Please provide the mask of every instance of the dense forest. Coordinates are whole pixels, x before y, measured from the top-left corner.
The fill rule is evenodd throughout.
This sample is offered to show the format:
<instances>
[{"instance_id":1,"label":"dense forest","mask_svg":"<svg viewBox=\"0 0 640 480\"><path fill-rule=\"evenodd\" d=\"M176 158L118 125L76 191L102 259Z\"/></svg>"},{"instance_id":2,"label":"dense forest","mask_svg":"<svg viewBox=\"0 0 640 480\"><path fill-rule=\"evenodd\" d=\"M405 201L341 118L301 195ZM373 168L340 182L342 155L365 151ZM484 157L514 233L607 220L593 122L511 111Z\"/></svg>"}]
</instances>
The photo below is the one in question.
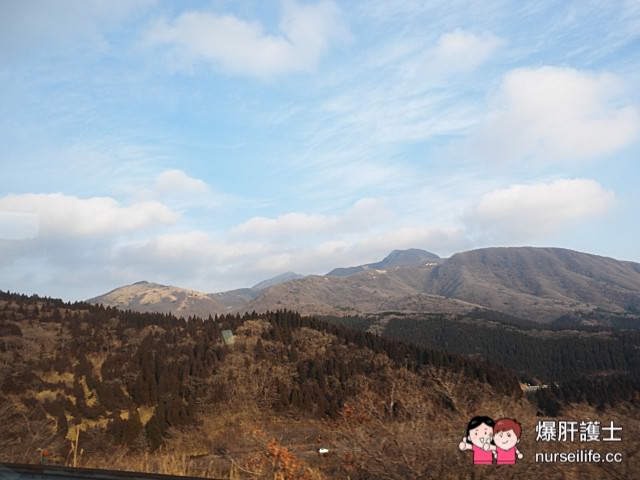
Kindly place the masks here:
<instances>
[{"instance_id":1,"label":"dense forest","mask_svg":"<svg viewBox=\"0 0 640 480\"><path fill-rule=\"evenodd\" d=\"M601 326L568 329L557 326L547 327L524 321L495 312L477 312L467 315L439 314L426 314L404 315L398 313L365 317L326 317L327 321L365 331L372 330L387 338L415 343L425 348L461 354L469 358L477 358L515 371L523 382L553 385L558 384L560 389L567 392L560 396L570 401L587 399L591 402L607 402L630 398L630 392L636 390L640 379L640 329L605 328ZM585 392L579 395L574 392Z\"/></svg>"}]
</instances>

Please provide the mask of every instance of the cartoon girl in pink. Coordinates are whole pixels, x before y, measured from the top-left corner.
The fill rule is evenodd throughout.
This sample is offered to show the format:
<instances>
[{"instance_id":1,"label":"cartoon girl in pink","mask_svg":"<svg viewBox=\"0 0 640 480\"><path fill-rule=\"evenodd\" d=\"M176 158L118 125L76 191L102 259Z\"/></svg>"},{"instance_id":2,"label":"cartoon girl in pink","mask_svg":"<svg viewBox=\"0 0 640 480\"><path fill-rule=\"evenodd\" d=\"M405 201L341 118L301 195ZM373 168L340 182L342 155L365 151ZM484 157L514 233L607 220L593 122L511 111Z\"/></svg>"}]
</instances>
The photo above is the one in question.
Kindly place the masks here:
<instances>
[{"instance_id":1,"label":"cartoon girl in pink","mask_svg":"<svg viewBox=\"0 0 640 480\"><path fill-rule=\"evenodd\" d=\"M476 416L471 419L467 426L466 435L459 444L460 451L473 450L473 463L477 465L485 464L489 465L493 463L492 445L495 449L491 442L493 437L493 428L495 423L490 417L482 416Z\"/></svg>"},{"instance_id":2,"label":"cartoon girl in pink","mask_svg":"<svg viewBox=\"0 0 640 480\"><path fill-rule=\"evenodd\" d=\"M521 432L521 425L515 420L507 418L502 418L496 421L493 429L494 433L494 445L490 446L493 453L497 460L498 465L516 464L516 458L522 459L523 455L516 447L520 440Z\"/></svg>"}]
</instances>

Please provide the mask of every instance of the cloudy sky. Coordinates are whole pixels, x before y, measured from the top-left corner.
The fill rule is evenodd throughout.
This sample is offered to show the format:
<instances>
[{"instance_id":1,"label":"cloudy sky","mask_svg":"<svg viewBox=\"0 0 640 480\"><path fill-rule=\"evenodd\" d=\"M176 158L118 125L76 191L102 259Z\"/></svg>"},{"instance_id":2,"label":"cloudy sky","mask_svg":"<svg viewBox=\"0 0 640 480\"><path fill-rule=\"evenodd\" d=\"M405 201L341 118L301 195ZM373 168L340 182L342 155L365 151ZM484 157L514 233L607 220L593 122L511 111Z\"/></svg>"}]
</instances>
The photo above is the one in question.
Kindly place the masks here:
<instances>
[{"instance_id":1,"label":"cloudy sky","mask_svg":"<svg viewBox=\"0 0 640 480\"><path fill-rule=\"evenodd\" d=\"M639 262L640 214L640 1L541 1L369 0L361 2L322 0L245 1L61 0L3 0L0 11L0 289L75 299L91 297L120 285L144 279L210 292L245 286L282 272L325 273L332 268L378 260L392 250L417 246L446 257L460 250L499 245L559 246Z\"/></svg>"}]
</instances>

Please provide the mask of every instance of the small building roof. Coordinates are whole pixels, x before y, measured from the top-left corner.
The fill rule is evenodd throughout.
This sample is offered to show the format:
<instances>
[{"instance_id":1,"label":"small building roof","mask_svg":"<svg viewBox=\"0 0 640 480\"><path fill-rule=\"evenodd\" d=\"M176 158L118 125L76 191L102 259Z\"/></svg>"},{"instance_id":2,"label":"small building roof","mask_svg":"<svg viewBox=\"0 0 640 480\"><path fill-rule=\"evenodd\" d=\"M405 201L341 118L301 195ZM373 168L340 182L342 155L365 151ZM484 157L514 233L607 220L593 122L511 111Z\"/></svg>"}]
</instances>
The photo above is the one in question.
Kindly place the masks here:
<instances>
[{"instance_id":1,"label":"small building roof","mask_svg":"<svg viewBox=\"0 0 640 480\"><path fill-rule=\"evenodd\" d=\"M222 333L222 337L225 344L230 345L234 344L235 340L233 333L231 330L223 330Z\"/></svg>"}]
</instances>

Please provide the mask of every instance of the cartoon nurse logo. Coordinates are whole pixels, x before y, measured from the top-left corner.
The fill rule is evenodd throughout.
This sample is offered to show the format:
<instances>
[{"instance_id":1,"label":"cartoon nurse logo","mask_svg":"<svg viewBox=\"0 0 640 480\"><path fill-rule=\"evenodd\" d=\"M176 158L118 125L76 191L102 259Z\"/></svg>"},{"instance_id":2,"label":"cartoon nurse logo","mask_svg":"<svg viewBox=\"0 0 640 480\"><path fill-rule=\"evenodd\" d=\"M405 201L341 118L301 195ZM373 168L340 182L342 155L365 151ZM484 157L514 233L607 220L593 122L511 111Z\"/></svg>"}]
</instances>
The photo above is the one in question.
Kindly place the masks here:
<instances>
[{"instance_id":1,"label":"cartoon nurse logo","mask_svg":"<svg viewBox=\"0 0 640 480\"><path fill-rule=\"evenodd\" d=\"M521 425L515 420L507 418L502 418L496 421L493 429L494 435L494 445L492 449L498 465L515 464L517 459L522 459L523 455L516 447L520 440L521 434Z\"/></svg>"},{"instance_id":2,"label":"cartoon nurse logo","mask_svg":"<svg viewBox=\"0 0 640 480\"><path fill-rule=\"evenodd\" d=\"M495 458L497 465L511 465L516 463L516 459L522 459L523 455L516 447L520 440L522 431L521 426L515 419L503 418L496 421L486 416L476 416L471 419L467 426L466 433L459 445L460 451L473 450L473 464L478 465L491 465Z\"/></svg>"},{"instance_id":3,"label":"cartoon nurse logo","mask_svg":"<svg viewBox=\"0 0 640 480\"><path fill-rule=\"evenodd\" d=\"M493 428L495 423L490 417L482 416L476 416L471 419L467 427L466 433L459 445L460 451L473 450L473 463L477 465L480 464L492 464L493 457L491 449L491 443L493 435Z\"/></svg>"}]
</instances>

